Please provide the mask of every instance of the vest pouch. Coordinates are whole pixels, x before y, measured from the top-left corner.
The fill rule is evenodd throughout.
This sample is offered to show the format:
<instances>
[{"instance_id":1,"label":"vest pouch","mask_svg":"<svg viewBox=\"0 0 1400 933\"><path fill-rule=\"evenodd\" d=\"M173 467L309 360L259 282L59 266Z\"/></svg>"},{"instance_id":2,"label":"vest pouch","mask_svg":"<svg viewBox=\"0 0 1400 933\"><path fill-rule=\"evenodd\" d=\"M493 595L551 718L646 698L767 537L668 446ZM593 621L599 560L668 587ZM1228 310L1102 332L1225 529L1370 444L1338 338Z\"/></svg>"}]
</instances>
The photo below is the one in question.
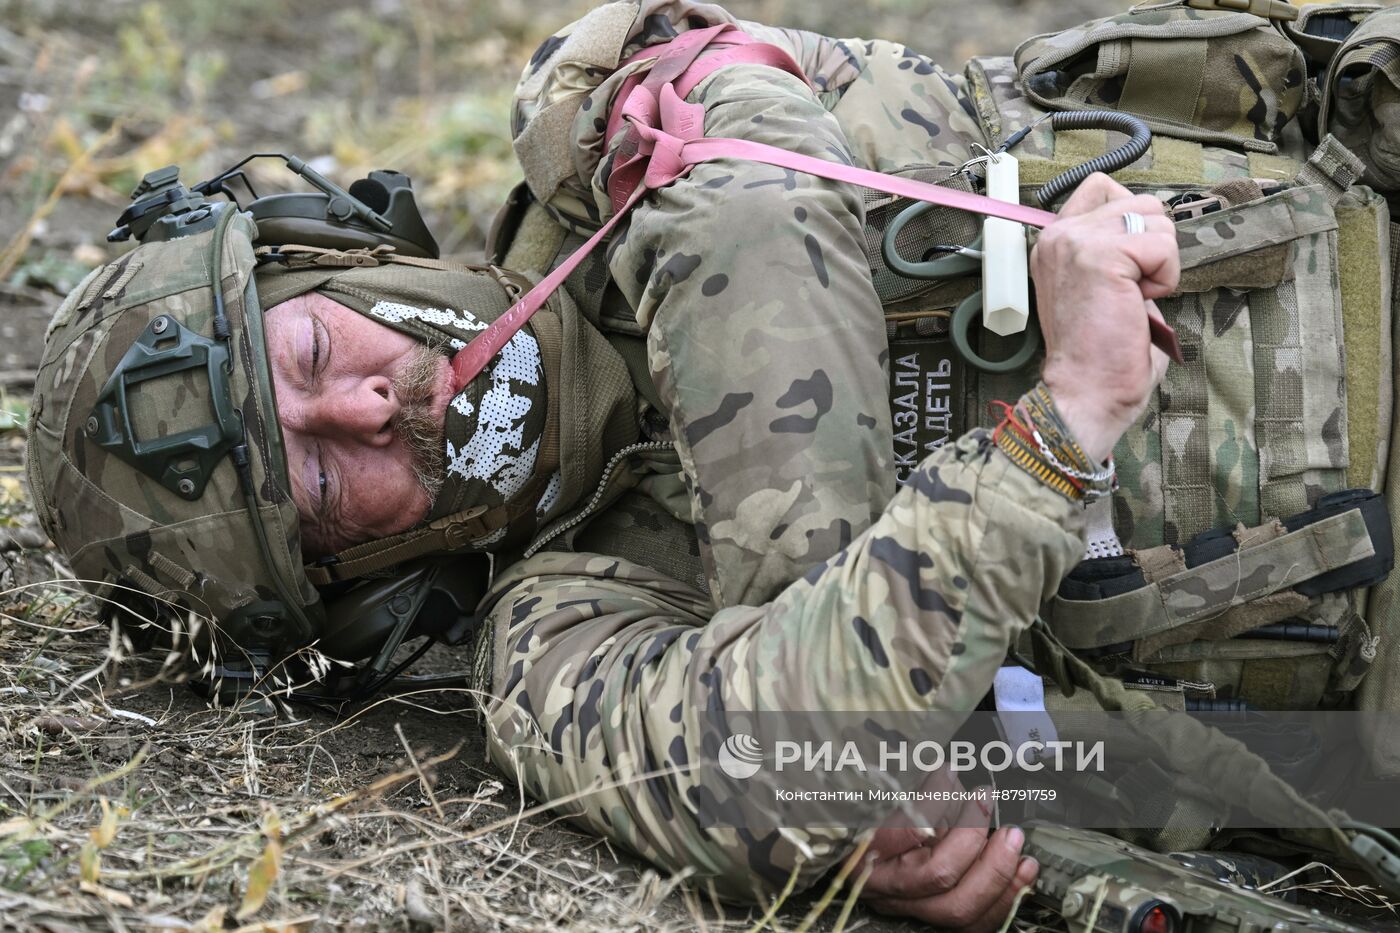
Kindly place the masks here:
<instances>
[{"instance_id":1,"label":"vest pouch","mask_svg":"<svg viewBox=\"0 0 1400 933\"><path fill-rule=\"evenodd\" d=\"M1379 579L1371 573L1326 591L1297 586L1300 576L1317 577L1367 557L1354 547L1373 537L1378 554L1390 548L1375 524L1381 499L1369 503L1365 521L1327 514L1305 535L1291 519L1378 487L1389 451L1389 345L1377 335L1390 332L1386 253L1390 227L1384 200L1361 188L1342 194L1320 185L1291 186L1266 194L1255 182L1237 181L1213 189L1214 209L1176 221L1183 268L1181 293L1157 304L1182 340L1186 364L1171 366L1145 417L1125 435L1116 451L1121 487L1111 502L1115 534L1159 592L1144 602L1140 590L1067 606L1059 597L1045 616L1070 649L1108 661L1116 649L1139 667L1201 688L1211 699L1242 700L1259 709L1314 709L1342 704L1376 656L1364 621L1365 587ZM1216 560L1213 569L1188 573L1185 552L1234 540L1240 552L1192 557L1190 567ZM1288 567L1288 581L1267 586L1277 567ZM1282 626L1279 637L1259 637L1265 625ZM1360 492L1328 496L1352 485Z\"/></svg>"},{"instance_id":2,"label":"vest pouch","mask_svg":"<svg viewBox=\"0 0 1400 933\"><path fill-rule=\"evenodd\" d=\"M1305 512L1316 497L1345 487L1349 457L1343 322L1337 215L1320 185L1290 188L1177 222L1182 261L1181 294L1157 303L1181 340L1186 363L1170 367L1144 418L1127 433L1115 450L1121 490L1113 499L1113 524L1125 548L1184 543L1207 529L1258 525L1268 519ZM1240 199L1239 186L1228 195Z\"/></svg>"},{"instance_id":3,"label":"vest pouch","mask_svg":"<svg viewBox=\"0 0 1400 933\"><path fill-rule=\"evenodd\" d=\"M1393 575L1373 588L1367 607L1367 618L1376 639L1376 655L1372 671L1361 684L1357 694L1357 708L1364 712L1394 713L1400 710L1400 574ZM1388 717L1376 717L1383 726L1363 722L1361 733L1372 769L1378 777L1385 779L1400 777L1400 733L1383 727ZM1391 226L1392 311L1400 310L1400 223ZM1400 495L1400 459L1392 455L1384 472L1384 487L1389 497ZM1395 420L1388 435L1391 451L1400 445L1400 420ZM1400 534L1400 508L1391 506L1392 534ZM1400 342L1400 335L1392 329L1386 331L1392 341Z\"/></svg>"},{"instance_id":4,"label":"vest pouch","mask_svg":"<svg viewBox=\"0 0 1400 933\"><path fill-rule=\"evenodd\" d=\"M1383 6L1376 3L1339 2L1335 3L1318 3L1302 6L1295 21L1281 23L1282 31L1303 51L1310 77L1324 76L1337 51L1341 48L1358 25Z\"/></svg>"},{"instance_id":5,"label":"vest pouch","mask_svg":"<svg viewBox=\"0 0 1400 933\"><path fill-rule=\"evenodd\" d=\"M1113 501L1113 526L1126 547L1184 544L1211 528L1261 525L1310 510L1325 495L1344 488L1380 490L1387 469L1392 417L1391 331L1388 214L1383 198L1358 187L1339 197L1321 186L1300 186L1178 222L1183 270L1181 295L1158 304L1183 341L1187 364L1171 367L1144 420L1123 439L1117 450L1121 488ZM1267 709L1306 709L1337 705L1360 684L1376 653L1365 624L1369 578L1347 592L1289 602L1279 593L1245 604L1240 610L1285 626L1297 640L1239 637L1240 629L1198 632L1194 641L1170 645L1139 644L1136 659L1151 670L1191 683L1211 684L1217 695ZM1358 539L1343 533L1337 547Z\"/></svg>"},{"instance_id":6,"label":"vest pouch","mask_svg":"<svg viewBox=\"0 0 1400 933\"><path fill-rule=\"evenodd\" d=\"M1395 560L1386 498L1366 488L1323 496L1311 510L1255 527L1207 531L1183 547L1163 546L1082 562L1061 584L1057 593L1042 609L1042 617L1061 643L1115 676L1125 667L1166 678L1166 683L1150 679L1134 685L1147 689L1169 688L1207 702L1241 700L1261 709L1308 709L1335 705L1359 684L1375 656L1375 644L1357 609L1362 590L1385 579Z\"/></svg>"},{"instance_id":7,"label":"vest pouch","mask_svg":"<svg viewBox=\"0 0 1400 933\"><path fill-rule=\"evenodd\" d=\"M1391 7L1374 12L1352 31L1336 54L1328 74L1319 116L1319 135L1332 134L1366 163L1364 183L1384 192L1400 191L1400 8Z\"/></svg>"},{"instance_id":8,"label":"vest pouch","mask_svg":"<svg viewBox=\"0 0 1400 933\"><path fill-rule=\"evenodd\" d=\"M1327 644L1317 643L1235 638L1216 641L1199 641L1164 650L1146 665L1154 672L1181 682L1199 686L1201 692L1214 695L1199 701L1209 704L1238 699L1257 709L1284 710L1313 710L1322 706L1335 663Z\"/></svg>"},{"instance_id":9,"label":"vest pouch","mask_svg":"<svg viewBox=\"0 0 1400 933\"><path fill-rule=\"evenodd\" d=\"M1264 20L1251 14L1200 10L1174 5L1151 7L1093 21L1059 33L1036 36L1019 45L1014 56L1020 83L1033 104L1048 110L1118 109L1141 117L1155 133L1197 142L1221 144L1259 152L1276 153L1280 133L1304 102L1306 73L1302 52Z\"/></svg>"}]
</instances>

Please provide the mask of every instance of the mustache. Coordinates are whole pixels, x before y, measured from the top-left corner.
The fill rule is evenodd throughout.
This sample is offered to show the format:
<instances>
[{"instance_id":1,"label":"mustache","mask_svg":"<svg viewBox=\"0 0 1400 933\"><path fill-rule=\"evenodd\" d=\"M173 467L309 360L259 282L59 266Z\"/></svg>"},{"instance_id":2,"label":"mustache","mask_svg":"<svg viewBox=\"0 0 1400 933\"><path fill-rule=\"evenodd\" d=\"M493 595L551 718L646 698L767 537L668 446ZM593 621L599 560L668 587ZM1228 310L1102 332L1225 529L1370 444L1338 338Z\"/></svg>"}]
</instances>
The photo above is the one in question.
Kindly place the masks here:
<instances>
[{"instance_id":1,"label":"mustache","mask_svg":"<svg viewBox=\"0 0 1400 933\"><path fill-rule=\"evenodd\" d=\"M435 417L431 404L438 385L438 376L443 355L426 346L420 346L394 376L392 383L394 392L402 407L394 425L395 433L410 455L412 468L416 478L434 504L445 481L446 463L443 426Z\"/></svg>"}]
</instances>

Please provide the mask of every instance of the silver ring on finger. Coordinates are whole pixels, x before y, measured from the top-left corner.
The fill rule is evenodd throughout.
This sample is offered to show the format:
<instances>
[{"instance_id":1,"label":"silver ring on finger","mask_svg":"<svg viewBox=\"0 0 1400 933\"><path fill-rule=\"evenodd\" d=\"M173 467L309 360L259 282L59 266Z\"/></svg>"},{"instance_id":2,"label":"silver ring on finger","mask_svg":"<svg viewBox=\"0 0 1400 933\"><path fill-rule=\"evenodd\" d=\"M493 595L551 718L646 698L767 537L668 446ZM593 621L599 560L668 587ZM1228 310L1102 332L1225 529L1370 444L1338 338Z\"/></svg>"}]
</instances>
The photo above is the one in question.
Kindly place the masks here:
<instances>
[{"instance_id":1,"label":"silver ring on finger","mask_svg":"<svg viewBox=\"0 0 1400 933\"><path fill-rule=\"evenodd\" d=\"M1147 226L1145 217L1139 213L1130 211L1122 213L1122 221L1126 232L1130 234L1140 234L1147 232Z\"/></svg>"}]
</instances>

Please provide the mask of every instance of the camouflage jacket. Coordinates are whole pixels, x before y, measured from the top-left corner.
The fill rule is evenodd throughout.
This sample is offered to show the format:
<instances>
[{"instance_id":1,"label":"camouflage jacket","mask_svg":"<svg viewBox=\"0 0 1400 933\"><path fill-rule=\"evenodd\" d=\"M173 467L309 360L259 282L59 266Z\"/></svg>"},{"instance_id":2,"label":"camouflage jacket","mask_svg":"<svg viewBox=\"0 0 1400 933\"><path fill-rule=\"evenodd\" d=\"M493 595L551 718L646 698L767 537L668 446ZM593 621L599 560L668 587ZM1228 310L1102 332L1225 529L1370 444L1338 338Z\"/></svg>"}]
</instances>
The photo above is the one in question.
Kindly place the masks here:
<instances>
[{"instance_id":1,"label":"camouflage jacket","mask_svg":"<svg viewBox=\"0 0 1400 933\"><path fill-rule=\"evenodd\" d=\"M836 552L879 515L894 486L884 324L865 255L862 193L850 186L733 159L705 164L636 209L609 249L605 269L568 284L583 308L598 309L603 292L620 297L624 322L602 310L604 328L636 328L646 339L648 369L670 426L655 437L675 443L689 488L690 507L671 511L696 527L711 593L718 605L763 604L822 558ZM741 29L792 54L817 91L773 69L750 65L724 68L690 96L706 104L706 134L749 137L823 158L848 160L883 171L911 165L960 166L983 138L961 82L901 45L820 36L742 21ZM611 213L603 129L618 86L644 62L613 71L619 61L690 28L737 20L712 4L623 2L604 5L544 43L524 70L513 111L516 148L532 193L566 229L588 232ZM762 536L754 538L733 520L735 515L762 509ZM571 239L552 257L555 264L570 254Z\"/></svg>"},{"instance_id":2,"label":"camouflage jacket","mask_svg":"<svg viewBox=\"0 0 1400 933\"><path fill-rule=\"evenodd\" d=\"M636 455L661 463L678 453L683 491L658 467L643 470L640 485L582 527L501 571L488 598L493 681L488 744L493 761L539 799L559 801L577 820L667 868L714 877L722 893L740 896L779 889L794 872L808 885L850 850L853 832L721 827L702 814L747 806L716 783L714 722L749 710L972 710L985 693L1010 644L1084 551L1082 510L1022 472L979 431L933 451L896 493L884 323L862 242L863 201L851 188L765 166L723 160L704 164L637 207L590 282L599 291L615 286L640 337L665 423ZM886 169L909 164L960 165L981 138L959 81L898 44L829 38L745 23L743 29L790 51L817 89L776 70L743 64L720 69L689 95L706 106L706 133L753 138L810 154ZM517 96L514 128L527 182L555 219L571 230L587 230L606 214L604 120L626 55L683 30L731 19L722 9L693 2L631 1L602 6L546 42L528 64ZM678 529L701 559L692 575L668 569ZM541 268L568 256L565 244Z\"/></svg>"}]
</instances>

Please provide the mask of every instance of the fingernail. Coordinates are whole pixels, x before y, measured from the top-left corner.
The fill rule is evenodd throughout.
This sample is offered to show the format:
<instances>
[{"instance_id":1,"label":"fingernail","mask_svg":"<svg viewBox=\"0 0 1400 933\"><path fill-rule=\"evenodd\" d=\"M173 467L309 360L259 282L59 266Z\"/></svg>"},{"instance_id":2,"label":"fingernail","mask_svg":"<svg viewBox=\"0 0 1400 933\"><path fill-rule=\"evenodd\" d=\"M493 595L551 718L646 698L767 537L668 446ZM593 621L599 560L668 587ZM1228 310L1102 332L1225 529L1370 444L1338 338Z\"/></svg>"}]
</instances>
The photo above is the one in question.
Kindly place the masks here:
<instances>
[{"instance_id":1,"label":"fingernail","mask_svg":"<svg viewBox=\"0 0 1400 933\"><path fill-rule=\"evenodd\" d=\"M1006 840L1008 847L1014 850L1019 851L1023 845L1025 837L1023 832L1018 826L1009 826Z\"/></svg>"},{"instance_id":2,"label":"fingernail","mask_svg":"<svg viewBox=\"0 0 1400 933\"><path fill-rule=\"evenodd\" d=\"M974 799L984 816L990 816L992 812L992 805L989 792L979 793Z\"/></svg>"},{"instance_id":3,"label":"fingernail","mask_svg":"<svg viewBox=\"0 0 1400 933\"><path fill-rule=\"evenodd\" d=\"M1036 859L1030 856L1023 856L1018 864L1018 873L1025 873L1038 872L1039 864Z\"/></svg>"}]
</instances>

